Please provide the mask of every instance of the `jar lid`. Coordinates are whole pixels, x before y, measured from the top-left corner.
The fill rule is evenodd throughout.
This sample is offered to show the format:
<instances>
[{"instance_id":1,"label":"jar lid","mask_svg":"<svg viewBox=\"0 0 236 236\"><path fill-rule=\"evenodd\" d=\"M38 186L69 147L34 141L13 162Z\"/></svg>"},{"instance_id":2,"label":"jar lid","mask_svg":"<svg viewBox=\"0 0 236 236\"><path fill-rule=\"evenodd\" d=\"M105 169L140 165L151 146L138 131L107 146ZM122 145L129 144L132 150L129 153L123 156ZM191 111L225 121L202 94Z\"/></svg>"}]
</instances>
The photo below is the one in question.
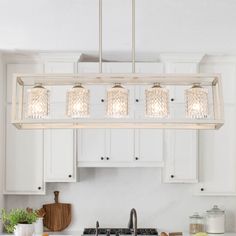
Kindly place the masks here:
<instances>
[{"instance_id":1,"label":"jar lid","mask_svg":"<svg viewBox=\"0 0 236 236\"><path fill-rule=\"evenodd\" d=\"M216 205L214 205L212 209L208 210L207 209L207 213L212 214L224 214L224 210L222 210Z\"/></svg>"},{"instance_id":2,"label":"jar lid","mask_svg":"<svg viewBox=\"0 0 236 236\"><path fill-rule=\"evenodd\" d=\"M203 219L203 216L200 216L199 213L195 212L192 216L188 217L191 219Z\"/></svg>"}]
</instances>

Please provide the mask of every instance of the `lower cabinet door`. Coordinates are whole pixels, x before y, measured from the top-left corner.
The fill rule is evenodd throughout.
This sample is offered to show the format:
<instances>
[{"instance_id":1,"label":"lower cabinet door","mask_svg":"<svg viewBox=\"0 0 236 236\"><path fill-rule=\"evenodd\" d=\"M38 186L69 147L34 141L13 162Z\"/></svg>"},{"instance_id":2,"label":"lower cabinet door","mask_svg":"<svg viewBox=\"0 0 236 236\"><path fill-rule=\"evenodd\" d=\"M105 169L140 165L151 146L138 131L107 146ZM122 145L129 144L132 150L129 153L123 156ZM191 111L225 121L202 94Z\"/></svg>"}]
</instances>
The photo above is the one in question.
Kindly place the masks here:
<instances>
[{"instance_id":1,"label":"lower cabinet door","mask_svg":"<svg viewBox=\"0 0 236 236\"><path fill-rule=\"evenodd\" d=\"M11 107L9 104L7 113L6 138L6 147L5 170L5 175L4 194L44 194L45 192L43 173L43 132L42 130L19 130L12 125L10 121L10 111Z\"/></svg>"},{"instance_id":2,"label":"lower cabinet door","mask_svg":"<svg viewBox=\"0 0 236 236\"><path fill-rule=\"evenodd\" d=\"M165 166L163 172L163 178L164 182L169 183L196 183L198 180L198 131L194 130L165 130Z\"/></svg>"},{"instance_id":3,"label":"lower cabinet door","mask_svg":"<svg viewBox=\"0 0 236 236\"><path fill-rule=\"evenodd\" d=\"M236 105L232 104L225 104L225 121L223 126L219 130L199 131L199 177L200 181L195 190L195 194L200 195L221 195L225 196L230 195L236 195L236 147L235 143L236 137Z\"/></svg>"},{"instance_id":4,"label":"lower cabinet door","mask_svg":"<svg viewBox=\"0 0 236 236\"><path fill-rule=\"evenodd\" d=\"M46 182L75 182L77 178L76 177L76 145L75 141L76 137L76 131L68 129L54 129L50 130L44 130L44 157L45 169L44 178Z\"/></svg>"}]
</instances>

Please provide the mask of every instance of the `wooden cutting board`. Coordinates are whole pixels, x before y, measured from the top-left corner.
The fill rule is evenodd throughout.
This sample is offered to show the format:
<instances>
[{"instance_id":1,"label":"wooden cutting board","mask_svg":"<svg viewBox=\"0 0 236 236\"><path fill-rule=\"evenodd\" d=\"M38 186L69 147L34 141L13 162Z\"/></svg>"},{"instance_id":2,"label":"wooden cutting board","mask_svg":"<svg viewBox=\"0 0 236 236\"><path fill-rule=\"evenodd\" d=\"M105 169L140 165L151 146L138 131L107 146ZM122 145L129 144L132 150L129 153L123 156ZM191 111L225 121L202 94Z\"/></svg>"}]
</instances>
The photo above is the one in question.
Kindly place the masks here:
<instances>
[{"instance_id":1,"label":"wooden cutting board","mask_svg":"<svg viewBox=\"0 0 236 236\"><path fill-rule=\"evenodd\" d=\"M55 198L54 197L55 203L42 205L44 210L45 210L46 214L45 214L43 222L45 227L52 231L61 231L68 227L71 221L71 204L63 203L59 203L59 191L56 191L54 192Z\"/></svg>"}]
</instances>

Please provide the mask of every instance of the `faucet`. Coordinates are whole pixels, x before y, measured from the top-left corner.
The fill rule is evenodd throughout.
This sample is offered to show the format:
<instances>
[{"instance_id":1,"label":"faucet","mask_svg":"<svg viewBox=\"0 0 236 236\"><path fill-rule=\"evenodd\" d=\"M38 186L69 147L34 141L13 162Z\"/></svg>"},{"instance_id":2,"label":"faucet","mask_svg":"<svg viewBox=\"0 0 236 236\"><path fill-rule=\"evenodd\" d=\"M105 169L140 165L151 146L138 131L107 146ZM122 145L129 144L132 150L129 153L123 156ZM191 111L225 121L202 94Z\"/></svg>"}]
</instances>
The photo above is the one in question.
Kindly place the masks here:
<instances>
[{"instance_id":1,"label":"faucet","mask_svg":"<svg viewBox=\"0 0 236 236\"><path fill-rule=\"evenodd\" d=\"M129 221L128 226L129 229L133 229L133 235L136 236L137 236L137 213L135 209L133 207L130 212L130 217Z\"/></svg>"},{"instance_id":2,"label":"faucet","mask_svg":"<svg viewBox=\"0 0 236 236\"><path fill-rule=\"evenodd\" d=\"M98 236L98 233L99 223L100 222L96 221L96 228L95 235Z\"/></svg>"}]
</instances>

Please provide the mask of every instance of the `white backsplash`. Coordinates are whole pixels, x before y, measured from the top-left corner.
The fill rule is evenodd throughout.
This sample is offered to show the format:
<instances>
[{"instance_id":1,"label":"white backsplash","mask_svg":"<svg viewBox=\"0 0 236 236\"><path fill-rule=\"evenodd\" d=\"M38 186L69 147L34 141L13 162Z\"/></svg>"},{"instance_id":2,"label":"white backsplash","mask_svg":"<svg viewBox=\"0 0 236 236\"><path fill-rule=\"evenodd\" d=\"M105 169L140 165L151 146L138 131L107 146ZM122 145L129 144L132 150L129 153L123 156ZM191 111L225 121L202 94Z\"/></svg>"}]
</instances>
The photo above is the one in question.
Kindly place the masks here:
<instances>
[{"instance_id":1,"label":"white backsplash","mask_svg":"<svg viewBox=\"0 0 236 236\"><path fill-rule=\"evenodd\" d=\"M7 196L5 204L8 209L18 207L28 207L39 208L45 203L50 203L54 201L53 190L60 190L60 196L59 200L62 202L71 203L73 208L71 225L67 228L74 231L88 227L95 227L95 220L99 220L101 227L127 227L129 216L129 212L132 207L136 208L138 213L138 227L156 227L162 230L177 231L188 231L188 216L195 212L202 213L216 204L226 209L226 231L236 231L236 197L203 197L193 196L192 192L193 185L189 184L161 184L161 170L156 168L86 168L84 169L79 169L79 183L51 183L47 184L47 192L46 196Z\"/></svg>"}]
</instances>

